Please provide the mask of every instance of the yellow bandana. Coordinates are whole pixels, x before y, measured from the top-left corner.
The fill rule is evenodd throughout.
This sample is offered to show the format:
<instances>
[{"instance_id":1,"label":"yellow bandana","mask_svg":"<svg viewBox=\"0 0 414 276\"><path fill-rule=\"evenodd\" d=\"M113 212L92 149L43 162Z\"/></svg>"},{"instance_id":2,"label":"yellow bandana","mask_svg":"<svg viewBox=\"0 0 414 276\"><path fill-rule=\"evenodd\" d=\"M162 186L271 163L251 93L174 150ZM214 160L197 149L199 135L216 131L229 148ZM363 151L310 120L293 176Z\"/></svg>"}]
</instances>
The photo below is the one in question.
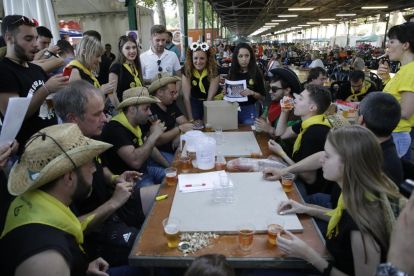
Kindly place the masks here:
<instances>
[{"instance_id":1,"label":"yellow bandana","mask_svg":"<svg viewBox=\"0 0 414 276\"><path fill-rule=\"evenodd\" d=\"M132 72L128 64L127 63L123 63L123 65L134 78L135 84L135 86L130 85L132 86L130 87L142 87L142 85L140 79L138 77L138 72L134 64L133 65L134 70L135 74Z\"/></svg>"},{"instance_id":2,"label":"yellow bandana","mask_svg":"<svg viewBox=\"0 0 414 276\"><path fill-rule=\"evenodd\" d=\"M293 154L298 151L301 145L302 136L309 127L313 125L324 125L329 127L330 128L332 127L325 115L321 114L322 115L317 115L310 118L302 122L301 130L294 144Z\"/></svg>"},{"instance_id":3,"label":"yellow bandana","mask_svg":"<svg viewBox=\"0 0 414 276\"><path fill-rule=\"evenodd\" d=\"M358 96L365 94L370 87L371 87L371 83L367 81L364 81L360 92L356 94L355 95L355 91L351 85L351 93L353 94L346 99L347 101L351 98L353 98L354 101L358 101Z\"/></svg>"},{"instance_id":4,"label":"yellow bandana","mask_svg":"<svg viewBox=\"0 0 414 276\"><path fill-rule=\"evenodd\" d=\"M92 72L84 67L80 62L76 60L72 60L66 67L74 66L79 68L80 69L91 78L94 82L94 86L100 88L100 85L98 80L93 76Z\"/></svg>"},{"instance_id":5,"label":"yellow bandana","mask_svg":"<svg viewBox=\"0 0 414 276\"><path fill-rule=\"evenodd\" d=\"M94 218L95 214L90 216L80 223L77 217L73 214L71 210L60 201L54 197L40 190L36 189L37 190L30 191L15 198L11 204L7 214L5 226L0 238L2 238L9 232L18 227L29 224L44 224L61 230L74 236L81 250L83 251L81 245L84 241L83 232L89 222Z\"/></svg>"},{"instance_id":6,"label":"yellow bandana","mask_svg":"<svg viewBox=\"0 0 414 276\"><path fill-rule=\"evenodd\" d=\"M329 221L327 233L327 238L329 239L333 238L332 237L335 231L335 236L338 235L339 230L337 226L342 216L343 210L346 209L343 201L342 192L338 200L338 204L336 209L325 214L326 215L331 216L331 218Z\"/></svg>"},{"instance_id":7,"label":"yellow bandana","mask_svg":"<svg viewBox=\"0 0 414 276\"><path fill-rule=\"evenodd\" d=\"M119 114L111 119L120 123L126 128L132 132L138 139L138 143L140 147L141 146L143 145L142 137L142 133L139 126L138 126L135 128L134 129L128 121L124 113L121 111Z\"/></svg>"},{"instance_id":8,"label":"yellow bandana","mask_svg":"<svg viewBox=\"0 0 414 276\"><path fill-rule=\"evenodd\" d=\"M199 70L194 69L193 74L195 78L199 79L199 83L198 83L200 90L202 93L206 93L205 87L204 86L202 82L202 79L207 76L208 76L208 70L206 69L204 69L201 75L200 77L200 75L198 71Z\"/></svg>"}]
</instances>

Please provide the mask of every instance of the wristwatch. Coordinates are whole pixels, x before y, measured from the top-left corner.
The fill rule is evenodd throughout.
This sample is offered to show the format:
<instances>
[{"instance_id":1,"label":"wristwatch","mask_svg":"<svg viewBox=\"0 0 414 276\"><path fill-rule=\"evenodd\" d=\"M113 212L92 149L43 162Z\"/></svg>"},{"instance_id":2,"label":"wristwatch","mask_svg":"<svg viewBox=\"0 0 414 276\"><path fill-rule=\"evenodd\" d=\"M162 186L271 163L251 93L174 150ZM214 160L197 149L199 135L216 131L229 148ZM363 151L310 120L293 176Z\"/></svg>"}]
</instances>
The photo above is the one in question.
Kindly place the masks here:
<instances>
[{"instance_id":1,"label":"wristwatch","mask_svg":"<svg viewBox=\"0 0 414 276\"><path fill-rule=\"evenodd\" d=\"M51 52L48 50L44 52L44 55L50 57L51 56Z\"/></svg>"},{"instance_id":2,"label":"wristwatch","mask_svg":"<svg viewBox=\"0 0 414 276\"><path fill-rule=\"evenodd\" d=\"M388 263L380 264L377 268L376 272L376 276L408 276L410 275L406 273L401 271L397 268L391 263L390 262Z\"/></svg>"}]
</instances>

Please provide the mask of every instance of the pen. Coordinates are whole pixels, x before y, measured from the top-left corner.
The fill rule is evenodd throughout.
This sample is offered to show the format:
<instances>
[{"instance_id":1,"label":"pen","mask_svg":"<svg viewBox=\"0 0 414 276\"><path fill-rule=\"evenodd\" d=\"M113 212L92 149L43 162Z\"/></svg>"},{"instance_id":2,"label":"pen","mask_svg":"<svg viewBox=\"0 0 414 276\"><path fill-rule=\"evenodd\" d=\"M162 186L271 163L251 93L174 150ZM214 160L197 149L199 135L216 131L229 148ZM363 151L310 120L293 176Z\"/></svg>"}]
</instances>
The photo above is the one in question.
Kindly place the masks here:
<instances>
[{"instance_id":1,"label":"pen","mask_svg":"<svg viewBox=\"0 0 414 276\"><path fill-rule=\"evenodd\" d=\"M202 186L206 186L206 184L204 183L202 184L189 184L184 186L187 187L195 187Z\"/></svg>"},{"instance_id":2,"label":"pen","mask_svg":"<svg viewBox=\"0 0 414 276\"><path fill-rule=\"evenodd\" d=\"M164 195L156 197L156 201L159 201L167 198L169 196L167 195Z\"/></svg>"}]
</instances>

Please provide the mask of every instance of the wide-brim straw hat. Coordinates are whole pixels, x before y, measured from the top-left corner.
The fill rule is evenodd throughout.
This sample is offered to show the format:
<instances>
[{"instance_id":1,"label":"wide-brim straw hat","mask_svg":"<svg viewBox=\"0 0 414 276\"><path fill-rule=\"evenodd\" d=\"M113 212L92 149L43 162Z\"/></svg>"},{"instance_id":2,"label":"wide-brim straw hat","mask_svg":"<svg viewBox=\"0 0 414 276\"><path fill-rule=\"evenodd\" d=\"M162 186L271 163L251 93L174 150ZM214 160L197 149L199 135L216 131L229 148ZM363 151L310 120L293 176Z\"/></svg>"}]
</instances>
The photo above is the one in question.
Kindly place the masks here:
<instances>
[{"instance_id":1,"label":"wide-brim straw hat","mask_svg":"<svg viewBox=\"0 0 414 276\"><path fill-rule=\"evenodd\" d=\"M8 189L11 195L19 195L31 190L36 189L58 178L68 172L75 169L74 164L79 167L113 146L112 145L85 137L77 125L68 123L66 124L56 125L42 129L37 133L32 136L26 144L26 147L19 161L15 163L10 173L8 184Z\"/></svg>"},{"instance_id":2,"label":"wide-brim straw hat","mask_svg":"<svg viewBox=\"0 0 414 276\"><path fill-rule=\"evenodd\" d=\"M136 88L131 88L123 92L123 100L116 108L116 110L121 110L125 107L142 104L149 103L157 103L161 101L157 98L149 95L148 89L145 87L134 87Z\"/></svg>"},{"instance_id":3,"label":"wide-brim straw hat","mask_svg":"<svg viewBox=\"0 0 414 276\"><path fill-rule=\"evenodd\" d=\"M301 93L301 84L298 77L295 72L288 68L276 68L269 71L274 75L278 75L282 77L286 82L288 82L292 90L292 93Z\"/></svg>"},{"instance_id":4,"label":"wide-brim straw hat","mask_svg":"<svg viewBox=\"0 0 414 276\"><path fill-rule=\"evenodd\" d=\"M151 95L154 95L157 90L161 87L174 82L174 83L181 80L181 78L177 76L172 76L167 72L163 72L161 73L156 75L152 78L151 83L151 84L148 90Z\"/></svg>"}]
</instances>

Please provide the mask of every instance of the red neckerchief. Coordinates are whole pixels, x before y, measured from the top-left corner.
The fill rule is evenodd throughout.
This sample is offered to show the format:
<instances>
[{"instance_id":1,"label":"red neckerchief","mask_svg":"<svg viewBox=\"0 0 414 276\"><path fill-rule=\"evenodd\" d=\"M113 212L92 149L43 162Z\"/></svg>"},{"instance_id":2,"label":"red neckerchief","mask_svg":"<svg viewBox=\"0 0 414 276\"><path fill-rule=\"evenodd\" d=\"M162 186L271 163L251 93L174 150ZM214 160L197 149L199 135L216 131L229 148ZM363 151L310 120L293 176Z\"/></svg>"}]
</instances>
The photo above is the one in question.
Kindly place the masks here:
<instances>
[{"instance_id":1,"label":"red neckerchief","mask_svg":"<svg viewBox=\"0 0 414 276\"><path fill-rule=\"evenodd\" d=\"M282 110L281 111L281 106L279 102L272 102L272 103L269 109L269 122L271 123L277 119L280 115Z\"/></svg>"}]
</instances>

